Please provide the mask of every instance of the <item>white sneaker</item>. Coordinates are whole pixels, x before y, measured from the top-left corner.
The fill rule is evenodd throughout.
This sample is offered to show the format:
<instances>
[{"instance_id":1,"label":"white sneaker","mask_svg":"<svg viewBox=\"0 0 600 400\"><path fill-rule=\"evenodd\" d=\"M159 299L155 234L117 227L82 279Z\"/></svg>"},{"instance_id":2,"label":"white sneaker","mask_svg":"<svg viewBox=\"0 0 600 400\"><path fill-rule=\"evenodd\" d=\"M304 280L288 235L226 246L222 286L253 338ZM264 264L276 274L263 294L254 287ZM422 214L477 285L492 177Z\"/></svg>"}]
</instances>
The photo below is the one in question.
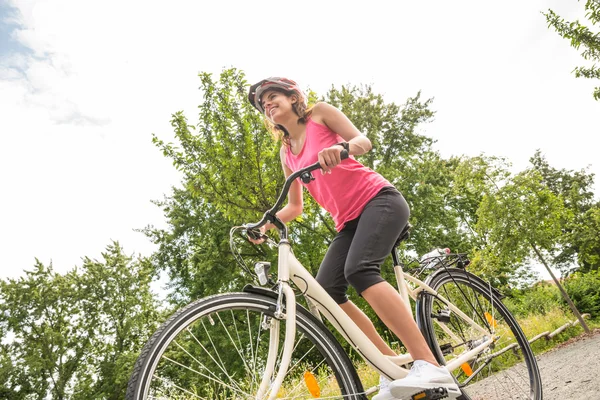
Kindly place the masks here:
<instances>
[{"instance_id":1,"label":"white sneaker","mask_svg":"<svg viewBox=\"0 0 600 400\"><path fill-rule=\"evenodd\" d=\"M371 400L391 400L396 398L390 393L389 385L391 384L391 381L383 376L380 376L379 390L378 394L374 396Z\"/></svg>"},{"instance_id":2,"label":"white sneaker","mask_svg":"<svg viewBox=\"0 0 600 400\"><path fill-rule=\"evenodd\" d=\"M445 367L437 367L430 363L422 360L416 360L408 374L405 378L396 380L390 383L388 387L391 395L398 399L409 400L411 396L420 392L426 389L431 389L443 387L447 389L449 399L454 399L460 396L461 393L453 377Z\"/></svg>"}]
</instances>

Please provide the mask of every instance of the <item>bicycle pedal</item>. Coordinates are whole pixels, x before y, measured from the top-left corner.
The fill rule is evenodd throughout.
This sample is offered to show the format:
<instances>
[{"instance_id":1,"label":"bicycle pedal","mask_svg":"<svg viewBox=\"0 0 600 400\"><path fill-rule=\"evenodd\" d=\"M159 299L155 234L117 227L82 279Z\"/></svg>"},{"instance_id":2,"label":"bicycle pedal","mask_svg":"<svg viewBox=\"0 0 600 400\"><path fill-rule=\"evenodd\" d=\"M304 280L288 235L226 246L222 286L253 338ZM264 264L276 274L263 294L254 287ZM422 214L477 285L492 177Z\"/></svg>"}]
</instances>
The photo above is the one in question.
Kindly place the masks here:
<instances>
[{"instance_id":1,"label":"bicycle pedal","mask_svg":"<svg viewBox=\"0 0 600 400\"><path fill-rule=\"evenodd\" d=\"M446 388L440 387L439 388L427 389L421 392L415 394L410 397L411 400L436 400L443 399L448 397L448 392Z\"/></svg>"}]
</instances>

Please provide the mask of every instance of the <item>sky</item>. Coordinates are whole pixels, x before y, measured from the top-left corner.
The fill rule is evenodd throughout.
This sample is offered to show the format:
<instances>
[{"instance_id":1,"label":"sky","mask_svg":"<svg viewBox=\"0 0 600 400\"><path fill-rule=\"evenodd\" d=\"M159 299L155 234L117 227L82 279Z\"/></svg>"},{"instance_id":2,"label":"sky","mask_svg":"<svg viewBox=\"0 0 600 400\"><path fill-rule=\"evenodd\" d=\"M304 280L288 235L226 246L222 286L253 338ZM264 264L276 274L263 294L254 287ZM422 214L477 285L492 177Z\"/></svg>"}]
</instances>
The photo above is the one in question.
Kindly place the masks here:
<instances>
[{"instance_id":1,"label":"sky","mask_svg":"<svg viewBox=\"0 0 600 400\"><path fill-rule=\"evenodd\" d=\"M303 87L323 94L332 85L369 84L389 102L403 103L420 90L424 98L434 98L435 120L420 131L436 140L435 148L444 156L485 154L507 157L518 171L539 148L553 167L600 173L598 157L600 102L594 101L591 90L599 83L573 77L571 70L586 63L569 43L547 27L542 11L551 8L567 19L583 18L583 3L572 0L509 0L502 2L462 1L302 1L154 1L0 0L0 274L0 278L19 277L38 260L62 273L82 263L82 257L98 258L112 240L118 240L128 254L150 255L155 248L144 235L134 230L150 225L165 227L162 211L150 201L164 198L181 179L171 164L151 142L152 133L167 141L173 138L170 115L182 109L192 124L197 122L197 105L201 103L199 72L217 73L232 66L244 71L250 83L269 76L285 76L297 80Z\"/></svg>"}]
</instances>

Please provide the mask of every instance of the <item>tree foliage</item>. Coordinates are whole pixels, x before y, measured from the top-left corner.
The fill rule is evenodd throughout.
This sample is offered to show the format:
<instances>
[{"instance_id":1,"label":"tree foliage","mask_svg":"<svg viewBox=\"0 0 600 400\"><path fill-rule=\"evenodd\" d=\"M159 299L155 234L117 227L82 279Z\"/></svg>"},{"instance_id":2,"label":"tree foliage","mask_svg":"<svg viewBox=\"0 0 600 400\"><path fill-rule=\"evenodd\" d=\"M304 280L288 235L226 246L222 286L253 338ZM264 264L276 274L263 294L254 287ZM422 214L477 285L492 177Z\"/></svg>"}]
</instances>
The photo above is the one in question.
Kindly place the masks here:
<instances>
[{"instance_id":1,"label":"tree foliage","mask_svg":"<svg viewBox=\"0 0 600 400\"><path fill-rule=\"evenodd\" d=\"M533 167L541 175L543 184L556 195L562 199L566 208L570 211L572 217L563 221L563 230L561 236L561 247L554 259L554 264L566 273L579 269L583 272L600 269L600 226L598 222L598 215L600 215L600 204L595 198L593 188L595 175L588 173L584 170L574 171L563 169L559 170L551 167L539 149L530 160Z\"/></svg>"},{"instance_id":2,"label":"tree foliage","mask_svg":"<svg viewBox=\"0 0 600 400\"><path fill-rule=\"evenodd\" d=\"M575 273L565 280L564 284L567 291L579 310L583 313L589 313L592 318L600 317L600 270L590 271L586 273L578 272Z\"/></svg>"},{"instance_id":3,"label":"tree foliage","mask_svg":"<svg viewBox=\"0 0 600 400\"><path fill-rule=\"evenodd\" d=\"M182 112L174 113L171 121L178 144L166 143L155 136L153 141L183 174L183 189L173 189L172 194L156 204L163 209L169 228L165 230L148 227L143 231L160 247L155 257L158 267L167 271L171 281L172 299L179 302L223 291L227 288L239 288L245 282L229 251L229 230L232 226L255 220L270 206L283 180L279 161L278 148L267 132L261 119L246 99L247 87L242 74L237 70L225 70L218 80L213 80L212 75L204 73L200 75L204 99L199 108L199 122L197 126L190 125ZM245 255L269 257L269 248L252 246L241 241Z\"/></svg>"},{"instance_id":4,"label":"tree foliage","mask_svg":"<svg viewBox=\"0 0 600 400\"><path fill-rule=\"evenodd\" d=\"M576 241L579 267L580 272L600 271L600 206L596 205L588 210L579 218L580 223L576 225L570 236Z\"/></svg>"},{"instance_id":5,"label":"tree foliage","mask_svg":"<svg viewBox=\"0 0 600 400\"><path fill-rule=\"evenodd\" d=\"M522 278L528 276L529 270L521 268L537 255L536 249L548 254L555 254L560 244L563 221L572 218L560 197L556 195L543 183L541 175L532 168L507 178L502 186L497 186L495 191L488 194L484 197L478 209L478 231L485 236L488 244L483 250L484 262L490 265L496 277L497 282L501 284L509 281L511 277Z\"/></svg>"},{"instance_id":6,"label":"tree foliage","mask_svg":"<svg viewBox=\"0 0 600 400\"><path fill-rule=\"evenodd\" d=\"M572 47L578 50L583 49L581 56L586 60L595 62L591 66L583 67L585 66L576 67L573 72L577 78L581 77L591 79L600 79L600 67L595 64L600 61L600 32L596 32L579 22L578 20L570 22L556 14L553 10L549 9L548 12L544 13L549 26L555 29L556 32L564 38L569 40ZM600 20L600 3L596 0L587 0L585 3L585 14L590 23L594 26L598 24ZM593 95L595 100L600 100L600 86L594 89Z\"/></svg>"},{"instance_id":7,"label":"tree foliage","mask_svg":"<svg viewBox=\"0 0 600 400\"><path fill-rule=\"evenodd\" d=\"M37 261L33 269L20 278L0 281L0 331L6 339L0 348L0 398L17 399L123 399L129 374L139 350L158 319L154 299L149 286L155 269L148 260L140 259L134 260L124 254L117 242L108 246L101 262L85 258L83 265L64 274L54 272L51 265L47 266Z\"/></svg>"}]
</instances>

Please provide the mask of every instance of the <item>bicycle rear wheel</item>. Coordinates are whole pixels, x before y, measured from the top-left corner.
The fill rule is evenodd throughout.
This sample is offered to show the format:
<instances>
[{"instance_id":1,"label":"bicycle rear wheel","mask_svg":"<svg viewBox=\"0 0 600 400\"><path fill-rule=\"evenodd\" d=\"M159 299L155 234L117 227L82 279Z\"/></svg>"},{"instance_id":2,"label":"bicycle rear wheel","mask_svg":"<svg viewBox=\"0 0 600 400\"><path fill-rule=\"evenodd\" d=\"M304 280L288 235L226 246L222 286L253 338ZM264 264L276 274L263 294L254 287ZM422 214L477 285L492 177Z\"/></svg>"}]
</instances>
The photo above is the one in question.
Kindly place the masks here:
<instances>
[{"instance_id":1,"label":"bicycle rear wheel","mask_svg":"<svg viewBox=\"0 0 600 400\"><path fill-rule=\"evenodd\" d=\"M455 358L478 346L490 338L496 338L491 346L453 372L463 392L473 400L525 399L530 400L542 400L541 378L534 355L526 338L516 320L491 287L478 277L461 269L451 268L434 274L427 283L441 296L449 301L480 326L487 330L487 335L480 332L455 313L450 311L446 304L437 297L424 293L417 302L418 323L438 362L445 365Z\"/></svg>"},{"instance_id":2,"label":"bicycle rear wheel","mask_svg":"<svg viewBox=\"0 0 600 400\"><path fill-rule=\"evenodd\" d=\"M251 293L231 293L209 297L196 301L174 314L151 338L144 348L135 365L126 396L126 400L159 399L255 399L265 370L269 345L269 324L280 324L278 364L283 346L285 322L276 320L273 315L276 307L276 300L270 297ZM297 330L293 354L288 373L278 394L279 399L298 399L313 398L316 389L322 398L343 399L365 399L361 383L351 362L339 344L325 326L302 307L297 306Z\"/></svg>"}]
</instances>

